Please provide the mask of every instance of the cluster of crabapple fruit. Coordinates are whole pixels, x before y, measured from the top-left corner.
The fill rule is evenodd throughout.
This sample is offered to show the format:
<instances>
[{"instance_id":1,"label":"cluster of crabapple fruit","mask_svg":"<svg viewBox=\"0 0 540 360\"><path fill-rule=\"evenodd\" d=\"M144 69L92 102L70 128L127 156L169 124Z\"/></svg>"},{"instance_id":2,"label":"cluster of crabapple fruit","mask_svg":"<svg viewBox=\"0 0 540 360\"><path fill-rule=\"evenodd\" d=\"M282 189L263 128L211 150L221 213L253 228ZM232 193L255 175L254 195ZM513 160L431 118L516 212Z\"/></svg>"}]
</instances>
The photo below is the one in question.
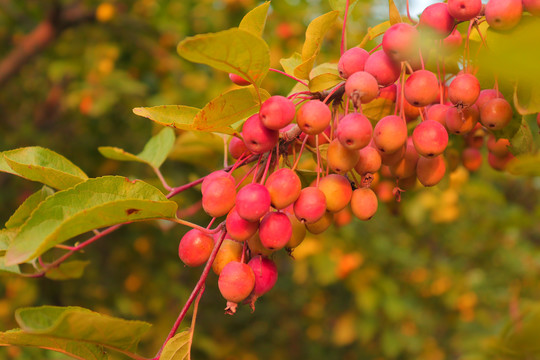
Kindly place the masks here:
<instances>
[{"instance_id":1,"label":"cluster of crabapple fruit","mask_svg":"<svg viewBox=\"0 0 540 360\"><path fill-rule=\"evenodd\" d=\"M473 172L483 163L481 148L487 136L488 162L494 169L503 170L512 158L509 139L495 138L493 131L502 129L510 123L514 112L511 105L498 90L496 79L494 89L482 89L475 73L475 63L464 55L454 74L427 70L423 60L430 55L420 45L427 37L436 51L454 49L464 41L456 26L459 22L470 21L472 26L484 21L497 30L507 30L518 24L524 10L535 16L540 16L540 1L533 0L491 0L484 6L480 0L450 0L428 6L421 15L418 24L401 22L393 25L383 34L381 46L369 52L358 46L343 52L337 65L342 82L329 90L317 93L302 90L287 97L275 95L263 102L259 111L245 121L240 136L231 137L228 150L236 162L230 171L218 170L205 177L202 183L202 208L212 218L226 217L224 228L213 235L197 229L190 230L180 241L179 256L187 266L198 266L208 262L218 238L223 241L212 262L212 269L219 277L219 290L227 302L226 312L234 314L238 303L254 304L255 300L273 287L277 279L277 268L270 256L281 248L291 251L303 241L307 231L317 234L323 232L333 224L344 225L354 217L368 221L377 211L379 201L399 200L400 192L419 186L434 186L442 180L447 170L455 168L448 157L447 146L453 137L463 137L465 146L460 156L463 166ZM370 119L362 113L362 107L378 98L391 103L393 112L379 119ZM314 155L302 162L316 177L312 182L303 184L297 170L302 156L307 150ZM230 74L231 80L238 85L250 84L236 74ZM232 176L242 170L241 176Z\"/></svg>"}]
</instances>

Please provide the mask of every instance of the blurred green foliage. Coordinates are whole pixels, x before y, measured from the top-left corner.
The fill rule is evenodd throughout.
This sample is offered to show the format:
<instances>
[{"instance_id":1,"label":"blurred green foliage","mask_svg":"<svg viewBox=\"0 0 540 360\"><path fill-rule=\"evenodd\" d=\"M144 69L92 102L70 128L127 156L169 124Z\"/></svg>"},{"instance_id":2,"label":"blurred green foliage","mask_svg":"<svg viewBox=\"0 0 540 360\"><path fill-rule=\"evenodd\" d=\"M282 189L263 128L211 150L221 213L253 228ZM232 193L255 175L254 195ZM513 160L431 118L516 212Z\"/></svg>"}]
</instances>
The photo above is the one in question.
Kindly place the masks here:
<instances>
[{"instance_id":1,"label":"blurred green foliage","mask_svg":"<svg viewBox=\"0 0 540 360\"><path fill-rule=\"evenodd\" d=\"M485 164L479 172L471 175L461 168L435 188L404 194L402 202L383 205L373 220L332 229L321 236L311 236L289 258L283 251L275 256L280 277L274 290L260 299L253 315L244 307L233 317L223 315L224 302L217 289L217 277L211 274L200 306L192 353L194 359L447 359L473 360L502 358L502 352L516 354L521 318L534 335L540 332L532 310L540 298L540 204L540 182L538 177L520 178L495 172ZM181 103L199 108L231 86L226 74L182 60L176 53L176 44L187 36L236 27L244 14L258 3L254 0L137 0L104 2L85 0L84 7L101 11L97 20L65 31L7 82L0 93L2 151L22 146L39 145L63 154L91 176L118 174L158 183L145 165L107 160L96 150L100 146L116 146L136 154L158 128L130 111L133 107ZM186 229L159 222L131 224L87 248L77 259L91 261L79 280L27 279L0 274L0 325L3 331L15 327L14 310L22 306L75 305L124 318L144 320L155 325L142 341L141 352L150 357L160 346L197 279L201 270L184 268L177 255L178 240ZM322 0L273 0L264 36L271 48L271 67L280 68L279 59L301 50L306 25L315 17L332 9ZM170 184L180 185L222 166L222 138L207 134L179 133L175 148L162 170ZM8 55L50 12L54 2L8 0L0 3L0 59ZM360 43L368 28L387 19L386 4L356 1L349 20L349 46ZM27 195L39 190L41 185L0 173L1 199L0 220L5 222ZM63 355L43 350L0 347L1 359L66 359ZM318 62L336 62L339 51L339 33L335 27L324 42ZM263 86L273 94L286 94L295 82L271 73ZM201 199L196 188L179 197L180 208L187 209ZM209 218L199 212L189 219L204 225ZM516 358L534 359L530 353L521 356L518 350ZM64 0L57 2L68 7L72 1Z\"/></svg>"}]
</instances>

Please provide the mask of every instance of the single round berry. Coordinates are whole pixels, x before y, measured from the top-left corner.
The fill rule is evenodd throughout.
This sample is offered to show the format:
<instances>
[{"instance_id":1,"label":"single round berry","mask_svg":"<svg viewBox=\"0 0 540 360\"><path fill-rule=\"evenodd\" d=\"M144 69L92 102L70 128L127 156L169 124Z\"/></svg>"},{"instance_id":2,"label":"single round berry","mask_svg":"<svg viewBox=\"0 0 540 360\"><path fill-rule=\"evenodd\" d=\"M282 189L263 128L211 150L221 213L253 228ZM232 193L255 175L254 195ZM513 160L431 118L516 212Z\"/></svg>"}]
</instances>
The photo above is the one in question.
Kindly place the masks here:
<instances>
[{"instance_id":1,"label":"single round berry","mask_svg":"<svg viewBox=\"0 0 540 360\"><path fill-rule=\"evenodd\" d=\"M286 212L292 225L292 235L289 241L285 247L290 249L295 248L302 243L305 238L306 234L306 227L302 222L298 220L294 213Z\"/></svg>"},{"instance_id":2,"label":"single round berry","mask_svg":"<svg viewBox=\"0 0 540 360\"><path fill-rule=\"evenodd\" d=\"M243 244L228 238L225 238L222 243L220 247L212 264L212 269L216 275L219 275L224 267L229 263L233 261L240 261L241 259L243 248ZM214 237L214 240L217 241L217 236L222 236L218 232L218 235Z\"/></svg>"},{"instance_id":3,"label":"single round berry","mask_svg":"<svg viewBox=\"0 0 540 360\"><path fill-rule=\"evenodd\" d=\"M333 212L339 211L349 204L352 194L352 188L350 182L345 176L336 174L330 174L320 179L319 188L324 194L326 199L326 206L328 211Z\"/></svg>"},{"instance_id":4,"label":"single round berry","mask_svg":"<svg viewBox=\"0 0 540 360\"><path fill-rule=\"evenodd\" d=\"M497 98L503 98L505 97L501 93L494 89L485 89L480 91L479 97L477 99L475 103L476 104L480 112L481 111L484 105L490 100Z\"/></svg>"},{"instance_id":5,"label":"single round berry","mask_svg":"<svg viewBox=\"0 0 540 360\"><path fill-rule=\"evenodd\" d=\"M504 171L506 168L509 162L514 158L513 154L509 152L506 156L502 157L498 157L492 153L488 153L488 162L491 167L495 170L500 171Z\"/></svg>"},{"instance_id":6,"label":"single round berry","mask_svg":"<svg viewBox=\"0 0 540 360\"><path fill-rule=\"evenodd\" d=\"M337 137L344 147L350 150L357 150L366 147L371 141L373 129L371 123L367 117L358 113L351 113L341 118L337 128Z\"/></svg>"},{"instance_id":7,"label":"single round berry","mask_svg":"<svg viewBox=\"0 0 540 360\"><path fill-rule=\"evenodd\" d=\"M510 104L503 98L496 98L491 100L484 104L480 113L480 122L487 128L491 130L499 130L503 128L511 122L513 114L513 111Z\"/></svg>"},{"instance_id":8,"label":"single round berry","mask_svg":"<svg viewBox=\"0 0 540 360\"><path fill-rule=\"evenodd\" d=\"M301 188L301 182L296 172L288 168L282 168L271 174L266 181L265 185L270 195L272 205L277 209L283 209L294 203L300 194Z\"/></svg>"},{"instance_id":9,"label":"single round berry","mask_svg":"<svg viewBox=\"0 0 540 360\"><path fill-rule=\"evenodd\" d=\"M243 153L249 153L249 151L246 146L244 142L244 141L239 138L235 137L232 137L229 143L229 152L231 156L235 159L239 159Z\"/></svg>"},{"instance_id":10,"label":"single round berry","mask_svg":"<svg viewBox=\"0 0 540 360\"><path fill-rule=\"evenodd\" d=\"M407 139L407 127L404 121L398 116L390 115L382 118L375 126L373 136L374 142L378 150L384 153L392 153L400 149L405 143Z\"/></svg>"},{"instance_id":11,"label":"single round berry","mask_svg":"<svg viewBox=\"0 0 540 360\"><path fill-rule=\"evenodd\" d=\"M310 233L315 234L320 234L324 232L332 225L333 219L333 213L329 212L326 212L320 219L313 223L306 224L305 226Z\"/></svg>"},{"instance_id":12,"label":"single round berry","mask_svg":"<svg viewBox=\"0 0 540 360\"><path fill-rule=\"evenodd\" d=\"M448 13L458 21L467 21L472 19L479 15L482 9L482 4L481 0L448 0Z\"/></svg>"},{"instance_id":13,"label":"single round berry","mask_svg":"<svg viewBox=\"0 0 540 360\"><path fill-rule=\"evenodd\" d=\"M357 47L353 47L346 51L342 54L338 63L338 69L340 76L346 79L353 74L359 71L364 71L364 66L366 61L370 54L364 49Z\"/></svg>"},{"instance_id":14,"label":"single round berry","mask_svg":"<svg viewBox=\"0 0 540 360\"><path fill-rule=\"evenodd\" d=\"M309 135L315 135L324 131L330 123L332 116L330 109L322 101L314 100L310 100L301 106L297 113L297 121L298 125L303 132Z\"/></svg>"},{"instance_id":15,"label":"single round berry","mask_svg":"<svg viewBox=\"0 0 540 360\"><path fill-rule=\"evenodd\" d=\"M472 148L470 147L463 150L461 157L462 163L465 168L470 171L477 171L481 166L483 159L481 152L476 148Z\"/></svg>"},{"instance_id":16,"label":"single round berry","mask_svg":"<svg viewBox=\"0 0 540 360\"><path fill-rule=\"evenodd\" d=\"M319 189L315 187L306 187L308 188L303 188L298 199L294 204L294 213L298 220L307 223L313 223L320 219L326 211L326 198L323 192Z\"/></svg>"},{"instance_id":17,"label":"single round berry","mask_svg":"<svg viewBox=\"0 0 540 360\"><path fill-rule=\"evenodd\" d=\"M451 53L457 51L461 46L463 42L463 39L461 34L457 28L455 28L450 35L443 39L443 48L447 53Z\"/></svg>"},{"instance_id":18,"label":"single round berry","mask_svg":"<svg viewBox=\"0 0 540 360\"><path fill-rule=\"evenodd\" d=\"M385 99L395 103L396 102L397 92L397 88L396 84L391 84L391 85L384 87L379 90L379 94L378 99Z\"/></svg>"},{"instance_id":19,"label":"single round berry","mask_svg":"<svg viewBox=\"0 0 540 360\"><path fill-rule=\"evenodd\" d=\"M467 133L474 129L479 119L479 112L477 107L478 106L474 105L466 108L460 109L455 107L451 107L447 110L446 115L446 127L449 132L456 134L462 135Z\"/></svg>"},{"instance_id":20,"label":"single round berry","mask_svg":"<svg viewBox=\"0 0 540 360\"><path fill-rule=\"evenodd\" d=\"M439 86L437 78L433 73L427 70L417 70L406 80L404 92L405 99L412 105L416 107L424 107L436 101L439 95Z\"/></svg>"},{"instance_id":21,"label":"single round berry","mask_svg":"<svg viewBox=\"0 0 540 360\"><path fill-rule=\"evenodd\" d=\"M480 85L478 79L474 75L470 74L462 74L457 76L451 83L448 90L448 96L450 101L455 105L465 106L469 106L473 105L476 101L480 93Z\"/></svg>"},{"instance_id":22,"label":"single round berry","mask_svg":"<svg viewBox=\"0 0 540 360\"><path fill-rule=\"evenodd\" d=\"M235 203L235 199L236 189L234 181L227 177L218 177L210 180L206 185L202 195L202 205L205 212L212 217L220 217L226 215L231 210Z\"/></svg>"},{"instance_id":23,"label":"single round berry","mask_svg":"<svg viewBox=\"0 0 540 360\"><path fill-rule=\"evenodd\" d=\"M399 64L392 61L386 54L383 50L378 50L371 54L365 63L364 70L374 76L380 86L385 87L395 83L398 79L400 75L401 69Z\"/></svg>"},{"instance_id":24,"label":"single round berry","mask_svg":"<svg viewBox=\"0 0 540 360\"><path fill-rule=\"evenodd\" d=\"M260 154L273 149L277 142L279 137L279 132L265 127L260 119L259 114L255 114L248 118L245 122L242 129L242 135L245 145L249 151L255 154Z\"/></svg>"},{"instance_id":25,"label":"single round berry","mask_svg":"<svg viewBox=\"0 0 540 360\"><path fill-rule=\"evenodd\" d=\"M257 221L269 211L271 203L270 195L268 190L264 185L253 183L245 186L239 191L236 197L236 210L239 216L248 221Z\"/></svg>"},{"instance_id":26,"label":"single round berry","mask_svg":"<svg viewBox=\"0 0 540 360\"><path fill-rule=\"evenodd\" d=\"M359 159L356 165L355 164L355 169L359 175L364 175L370 173L372 174L376 172L380 169L382 162L380 153L372 146L367 146L364 148L359 150Z\"/></svg>"},{"instance_id":27,"label":"single round berry","mask_svg":"<svg viewBox=\"0 0 540 360\"><path fill-rule=\"evenodd\" d=\"M426 7L420 16L419 25L421 32L429 32L429 35L439 38L443 38L449 35L452 31L455 24L455 19L449 14L447 3L436 3Z\"/></svg>"},{"instance_id":28,"label":"single round berry","mask_svg":"<svg viewBox=\"0 0 540 360\"><path fill-rule=\"evenodd\" d=\"M277 281L278 275L277 267L273 261L265 257L258 255L251 259L248 263L252 270L255 276L255 284L252 293L253 296L259 297L263 295L272 289Z\"/></svg>"},{"instance_id":29,"label":"single round berry","mask_svg":"<svg viewBox=\"0 0 540 360\"><path fill-rule=\"evenodd\" d=\"M242 301L248 297L254 288L255 284L255 276L251 267L247 264L235 261L232 261L225 266L219 275L218 284L219 289L223 297L228 301L238 303Z\"/></svg>"},{"instance_id":30,"label":"single round berry","mask_svg":"<svg viewBox=\"0 0 540 360\"><path fill-rule=\"evenodd\" d=\"M278 250L284 247L290 239L292 235L292 225L287 215L282 212L270 212L265 215L261 221L259 231L259 237L262 244L265 247L272 250Z\"/></svg>"},{"instance_id":31,"label":"single round berry","mask_svg":"<svg viewBox=\"0 0 540 360\"><path fill-rule=\"evenodd\" d=\"M504 157L510 152L509 147L511 145L509 140L504 138L502 138L496 139L494 135L491 135L488 139L487 143L487 147L489 151L498 157Z\"/></svg>"},{"instance_id":32,"label":"single round berry","mask_svg":"<svg viewBox=\"0 0 540 360\"><path fill-rule=\"evenodd\" d=\"M214 246L214 241L212 237L196 229L192 229L185 234L180 241L178 250L180 259L188 266L193 267L199 266L205 263L209 258Z\"/></svg>"},{"instance_id":33,"label":"single round berry","mask_svg":"<svg viewBox=\"0 0 540 360\"><path fill-rule=\"evenodd\" d=\"M369 73L365 71L360 71L350 75L345 84L345 92L357 107L361 104L369 103L377 97L379 92L379 85L376 80L374 76Z\"/></svg>"},{"instance_id":34,"label":"single round berry","mask_svg":"<svg viewBox=\"0 0 540 360\"><path fill-rule=\"evenodd\" d=\"M259 227L258 221L252 222L241 218L234 207L227 216L226 221L226 227L228 235L234 240L242 242L248 239L256 233Z\"/></svg>"},{"instance_id":35,"label":"single round berry","mask_svg":"<svg viewBox=\"0 0 540 360\"><path fill-rule=\"evenodd\" d=\"M522 0L523 9L528 12L537 17L540 16L540 1L536 0Z\"/></svg>"},{"instance_id":36,"label":"single round berry","mask_svg":"<svg viewBox=\"0 0 540 360\"><path fill-rule=\"evenodd\" d=\"M412 137L415 148L420 155L426 157L434 157L443 153L448 143L448 134L444 126L438 122L433 120L427 120L422 122L414 129Z\"/></svg>"},{"instance_id":37,"label":"single round berry","mask_svg":"<svg viewBox=\"0 0 540 360\"><path fill-rule=\"evenodd\" d=\"M449 107L448 105L440 104L434 104L428 108L426 115L426 120L433 120L439 122L441 125L446 126L446 113Z\"/></svg>"},{"instance_id":38,"label":"single round berry","mask_svg":"<svg viewBox=\"0 0 540 360\"><path fill-rule=\"evenodd\" d=\"M418 153L416 150L411 137L409 137L407 141L405 154L401 160L394 165L390 167L393 176L397 179L402 179L411 177L415 175L416 169L416 165L418 161L419 157Z\"/></svg>"},{"instance_id":39,"label":"single round berry","mask_svg":"<svg viewBox=\"0 0 540 360\"><path fill-rule=\"evenodd\" d=\"M409 61L418 55L418 30L413 26L406 23L398 23L393 25L384 33L382 41L382 46L385 53L395 62Z\"/></svg>"},{"instance_id":40,"label":"single round berry","mask_svg":"<svg viewBox=\"0 0 540 360\"><path fill-rule=\"evenodd\" d=\"M351 209L353 213L358 219L363 220L368 220L373 217L377 210L378 206L378 200L376 194L369 188L359 188L354 191L351 200Z\"/></svg>"},{"instance_id":41,"label":"single round berry","mask_svg":"<svg viewBox=\"0 0 540 360\"><path fill-rule=\"evenodd\" d=\"M426 187L434 186L440 182L444 176L446 171L446 167L444 159L442 155L431 158L422 157L418 160L416 172L418 180Z\"/></svg>"},{"instance_id":42,"label":"single round berry","mask_svg":"<svg viewBox=\"0 0 540 360\"><path fill-rule=\"evenodd\" d=\"M485 17L488 24L495 30L508 30L513 28L520 22L523 10L522 0L489 0L485 7Z\"/></svg>"},{"instance_id":43,"label":"single round berry","mask_svg":"<svg viewBox=\"0 0 540 360\"><path fill-rule=\"evenodd\" d=\"M338 174L344 174L350 170L354 168L358 161L359 155L357 150L350 150L342 145L342 144L336 137L329 145L327 151L327 161L330 168L333 171Z\"/></svg>"},{"instance_id":44,"label":"single round berry","mask_svg":"<svg viewBox=\"0 0 540 360\"><path fill-rule=\"evenodd\" d=\"M276 95L269 98L263 103L259 112L259 116L264 126L272 130L278 130L290 124L294 119L296 110L293 102L285 97Z\"/></svg>"}]
</instances>

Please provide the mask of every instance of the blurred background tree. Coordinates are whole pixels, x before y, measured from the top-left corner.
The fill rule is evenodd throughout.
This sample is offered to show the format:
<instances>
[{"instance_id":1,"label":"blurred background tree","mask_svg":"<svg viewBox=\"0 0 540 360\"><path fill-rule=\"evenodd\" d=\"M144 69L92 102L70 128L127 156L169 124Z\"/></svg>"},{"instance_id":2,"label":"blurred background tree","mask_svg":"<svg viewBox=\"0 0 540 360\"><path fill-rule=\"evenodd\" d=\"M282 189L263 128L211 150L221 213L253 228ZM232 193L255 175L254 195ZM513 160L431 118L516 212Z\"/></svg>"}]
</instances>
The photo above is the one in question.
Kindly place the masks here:
<instances>
[{"instance_id":1,"label":"blurred background tree","mask_svg":"<svg viewBox=\"0 0 540 360\"><path fill-rule=\"evenodd\" d=\"M540 241L540 178L517 178L496 172L486 165L472 175L460 167L436 188L404 194L403 202L383 205L373 220L332 229L321 236L310 235L290 258L283 252L276 255L280 278L275 288L260 300L253 315L244 307L233 317L222 315L225 304L216 288L217 278L212 275L201 303L194 344L193 359L428 359L492 359L493 339L509 321L518 322L524 311L539 301ZM226 74L182 60L176 53L176 44L187 36L226 29L237 25L244 14L259 3L254 0L129 0L123 1L71 0L31 1L0 0L0 106L2 110L0 151L31 145L45 146L71 159L91 176L118 174L156 182L144 166L103 159L96 147L111 144L137 153L155 130L150 122L133 114L132 107L183 103L197 108L232 86ZM198 277L200 270L184 268L177 254L178 241L186 229L158 224L132 224L91 247L77 258L91 262L79 280L27 279L0 275L0 324L3 331L16 326L12 315L17 307L45 305L76 305L112 315L148 321L155 325L141 345L142 354L152 355L161 344ZM280 68L279 59L300 50L308 22L331 8L327 0L273 0L264 36L271 48L273 68ZM219 136L178 133L177 144L163 170L170 183L179 184L199 177L221 166L224 142ZM353 7L349 21L348 46L358 45L368 28L387 19L387 3L361 0ZM26 197L41 186L0 172L0 220L4 222ZM43 350L0 347L1 359L62 359L66 356ZM340 31L335 27L326 39L319 61L338 62ZM271 72L263 86L273 94L287 94L294 82ZM178 198L182 210L201 200L195 189ZM202 224L209 219L199 211L191 215L191 220ZM412 9L421 9L428 4L411 3Z\"/></svg>"}]
</instances>

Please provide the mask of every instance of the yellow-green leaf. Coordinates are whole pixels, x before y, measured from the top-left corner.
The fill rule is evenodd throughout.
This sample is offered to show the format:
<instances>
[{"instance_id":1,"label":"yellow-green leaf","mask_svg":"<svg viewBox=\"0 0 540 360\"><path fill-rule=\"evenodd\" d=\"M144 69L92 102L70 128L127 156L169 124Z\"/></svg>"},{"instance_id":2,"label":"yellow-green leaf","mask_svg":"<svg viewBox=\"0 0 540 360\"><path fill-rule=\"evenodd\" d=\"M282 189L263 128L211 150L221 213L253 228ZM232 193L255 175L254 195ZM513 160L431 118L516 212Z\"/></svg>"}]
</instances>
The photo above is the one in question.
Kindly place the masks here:
<instances>
[{"instance_id":1,"label":"yellow-green leaf","mask_svg":"<svg viewBox=\"0 0 540 360\"><path fill-rule=\"evenodd\" d=\"M309 24L306 33L306 38L302 50L302 63L295 68L294 75L301 79L308 79L310 71L313 67L316 58L320 51L324 37L330 28L334 25L339 13L338 11L331 11L316 18Z\"/></svg>"},{"instance_id":2,"label":"yellow-green leaf","mask_svg":"<svg viewBox=\"0 0 540 360\"><path fill-rule=\"evenodd\" d=\"M239 25L239 29L247 31L255 35L261 37L266 23L267 14L270 4L270 0L253 9L244 16Z\"/></svg>"},{"instance_id":3,"label":"yellow-green leaf","mask_svg":"<svg viewBox=\"0 0 540 360\"><path fill-rule=\"evenodd\" d=\"M389 20L392 25L402 22L402 19L400 14L393 0L388 0L389 2Z\"/></svg>"},{"instance_id":4,"label":"yellow-green leaf","mask_svg":"<svg viewBox=\"0 0 540 360\"><path fill-rule=\"evenodd\" d=\"M121 176L105 176L105 177L90 179L72 188L55 193L39 204L30 217L21 227L19 232L12 241L6 253L6 265L19 264L34 259L52 247L73 237L95 229L126 222L163 218L175 218L177 203L168 200L157 188L141 181L131 181Z\"/></svg>"},{"instance_id":5,"label":"yellow-green leaf","mask_svg":"<svg viewBox=\"0 0 540 360\"><path fill-rule=\"evenodd\" d=\"M177 334L169 340L165 346L159 360L190 360L191 341L192 341L191 331L186 330Z\"/></svg>"},{"instance_id":6,"label":"yellow-green leaf","mask_svg":"<svg viewBox=\"0 0 540 360\"><path fill-rule=\"evenodd\" d=\"M344 81L340 76L333 74L329 73L325 73L317 76L310 80L309 85L309 90L312 92L316 92L326 90L332 88L338 84Z\"/></svg>"},{"instance_id":7,"label":"yellow-green leaf","mask_svg":"<svg viewBox=\"0 0 540 360\"><path fill-rule=\"evenodd\" d=\"M259 85L267 73L270 65L270 58L269 47L262 38L244 30L233 28L222 32L198 35L186 39L178 44L177 51L179 55L192 62L205 64L226 72L239 75L253 84Z\"/></svg>"},{"instance_id":8,"label":"yellow-green leaf","mask_svg":"<svg viewBox=\"0 0 540 360\"><path fill-rule=\"evenodd\" d=\"M292 56L288 58L284 58L280 59L280 63L282 66L285 72L290 75L294 75L294 69L302 63L302 55L297 52L295 52Z\"/></svg>"},{"instance_id":9,"label":"yellow-green leaf","mask_svg":"<svg viewBox=\"0 0 540 360\"><path fill-rule=\"evenodd\" d=\"M152 167L159 168L166 159L174 144L175 140L174 130L168 127L162 129L159 133L152 137L145 146L142 152L136 155L130 153L120 148L114 147L99 147L98 150L104 156L111 159L122 161L133 161L145 163Z\"/></svg>"},{"instance_id":10,"label":"yellow-green leaf","mask_svg":"<svg viewBox=\"0 0 540 360\"><path fill-rule=\"evenodd\" d=\"M22 225L39 204L46 199L46 198L54 193L52 189L44 185L40 190L29 196L19 207L8 220L5 224L5 228L14 228Z\"/></svg>"},{"instance_id":11,"label":"yellow-green leaf","mask_svg":"<svg viewBox=\"0 0 540 360\"><path fill-rule=\"evenodd\" d=\"M540 176L540 154L524 154L517 156L508 163L506 170L510 173L514 175L535 177L536 176Z\"/></svg>"},{"instance_id":12,"label":"yellow-green leaf","mask_svg":"<svg viewBox=\"0 0 540 360\"><path fill-rule=\"evenodd\" d=\"M361 42L358 46L358 47L362 47L369 41L370 41L383 34L389 29L391 25L390 21L386 21L384 22L379 24L371 28L368 28L368 31Z\"/></svg>"},{"instance_id":13,"label":"yellow-green leaf","mask_svg":"<svg viewBox=\"0 0 540 360\"><path fill-rule=\"evenodd\" d=\"M0 153L0 171L17 175L32 181L37 181L56 189L66 189L88 179L87 175L78 167L61 155L51 150L40 147L26 147Z\"/></svg>"},{"instance_id":14,"label":"yellow-green leaf","mask_svg":"<svg viewBox=\"0 0 540 360\"><path fill-rule=\"evenodd\" d=\"M339 76L339 71L337 65L337 63L323 63L314 67L311 71L309 77L311 79L323 74L333 74Z\"/></svg>"},{"instance_id":15,"label":"yellow-green leaf","mask_svg":"<svg viewBox=\"0 0 540 360\"><path fill-rule=\"evenodd\" d=\"M346 6L346 1L348 0L329 0L330 7L334 10L339 11L340 16L343 17L345 12ZM349 14L351 13L353 9L357 2L357 0L350 0L349 3Z\"/></svg>"},{"instance_id":16,"label":"yellow-green leaf","mask_svg":"<svg viewBox=\"0 0 540 360\"><path fill-rule=\"evenodd\" d=\"M261 97L259 103L259 98L257 93L253 87L251 86L228 91L220 95L216 98L210 101L195 117L192 127L196 130L208 132L222 132L220 130L228 128L238 121L248 117L259 111L260 103L269 98L271 96L262 88L259 93ZM231 129L230 134L236 132Z\"/></svg>"},{"instance_id":17,"label":"yellow-green leaf","mask_svg":"<svg viewBox=\"0 0 540 360\"><path fill-rule=\"evenodd\" d=\"M382 117L390 115L394 112L395 103L387 99L380 98L372 101L366 104L362 104L362 113L367 117L374 123L381 119Z\"/></svg>"},{"instance_id":18,"label":"yellow-green leaf","mask_svg":"<svg viewBox=\"0 0 540 360\"><path fill-rule=\"evenodd\" d=\"M180 105L160 105L162 106L148 107L139 107L133 109L133 113L139 116L145 117L161 125L168 126L179 129L186 130L193 130L193 121L196 115L200 110L200 109L192 107Z\"/></svg>"},{"instance_id":19,"label":"yellow-green leaf","mask_svg":"<svg viewBox=\"0 0 540 360\"><path fill-rule=\"evenodd\" d=\"M50 270L46 272L45 276L52 280L64 280L77 279L83 276L84 270L90 263L90 261L85 261L75 260L73 261L67 261L62 263L57 267Z\"/></svg>"}]
</instances>

